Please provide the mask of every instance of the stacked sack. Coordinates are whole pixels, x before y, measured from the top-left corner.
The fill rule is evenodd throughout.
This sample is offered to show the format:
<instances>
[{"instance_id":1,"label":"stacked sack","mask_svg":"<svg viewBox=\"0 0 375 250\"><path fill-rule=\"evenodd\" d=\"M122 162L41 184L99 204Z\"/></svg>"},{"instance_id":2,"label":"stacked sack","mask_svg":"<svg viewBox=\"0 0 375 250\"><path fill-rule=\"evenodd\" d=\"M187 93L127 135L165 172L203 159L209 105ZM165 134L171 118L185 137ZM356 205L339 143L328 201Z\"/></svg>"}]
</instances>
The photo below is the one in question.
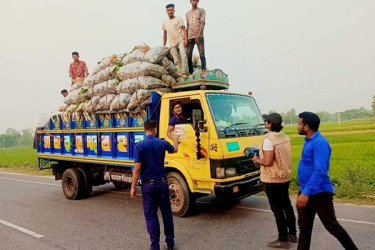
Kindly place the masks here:
<instances>
[{"instance_id":1,"label":"stacked sack","mask_svg":"<svg viewBox=\"0 0 375 250\"><path fill-rule=\"evenodd\" d=\"M111 110L120 110L126 108L121 104L125 104L124 99L128 100L126 111L132 113L138 113L150 103L150 99L151 91L168 92L171 84L175 79L170 75L166 68L162 66L162 61L169 53L169 48L165 47L159 47L151 48L147 46L143 46L138 48L131 53L124 57L122 61L123 65L118 71L117 76L121 81L116 88L118 94L117 99L115 99L111 106Z\"/></svg>"},{"instance_id":2,"label":"stacked sack","mask_svg":"<svg viewBox=\"0 0 375 250\"><path fill-rule=\"evenodd\" d=\"M129 112L135 114L139 113L151 103L151 92L156 91L161 94L170 91L170 86L175 83L178 76L176 69L171 61L168 59L169 51L169 47L159 47L151 48L146 45L144 46L136 47L131 53L127 54L114 55L102 59L88 77L82 81L75 83L71 88L68 95L65 100L67 107L66 112L80 112L84 113L107 112L113 111L120 112Z\"/></svg>"}]
</instances>

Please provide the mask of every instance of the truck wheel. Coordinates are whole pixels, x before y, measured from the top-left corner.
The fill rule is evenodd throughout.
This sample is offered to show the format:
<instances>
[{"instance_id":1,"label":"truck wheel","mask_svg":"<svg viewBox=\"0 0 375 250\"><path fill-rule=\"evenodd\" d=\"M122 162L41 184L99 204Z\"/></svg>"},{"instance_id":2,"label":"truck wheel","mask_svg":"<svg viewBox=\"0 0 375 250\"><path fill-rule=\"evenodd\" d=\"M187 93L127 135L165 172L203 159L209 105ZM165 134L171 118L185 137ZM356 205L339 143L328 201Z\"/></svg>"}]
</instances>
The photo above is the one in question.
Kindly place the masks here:
<instances>
[{"instance_id":1,"label":"truck wheel","mask_svg":"<svg viewBox=\"0 0 375 250\"><path fill-rule=\"evenodd\" d=\"M83 178L78 170L74 168L68 168L70 169L65 170L62 177L62 186L63 192L66 198L69 199L75 200L80 198L85 187Z\"/></svg>"},{"instance_id":2,"label":"truck wheel","mask_svg":"<svg viewBox=\"0 0 375 250\"><path fill-rule=\"evenodd\" d=\"M85 170L81 168L78 168L79 171L83 178L83 183L84 188L82 192L82 197L89 197L91 194L93 186L93 175L91 171L89 170Z\"/></svg>"},{"instance_id":3,"label":"truck wheel","mask_svg":"<svg viewBox=\"0 0 375 250\"><path fill-rule=\"evenodd\" d=\"M175 172L168 172L167 177L170 193L170 199L172 211L174 214L180 217L186 216L191 213L194 207L195 203L195 199L194 195L190 192L188 187L183 177L179 174Z\"/></svg>"}]
</instances>

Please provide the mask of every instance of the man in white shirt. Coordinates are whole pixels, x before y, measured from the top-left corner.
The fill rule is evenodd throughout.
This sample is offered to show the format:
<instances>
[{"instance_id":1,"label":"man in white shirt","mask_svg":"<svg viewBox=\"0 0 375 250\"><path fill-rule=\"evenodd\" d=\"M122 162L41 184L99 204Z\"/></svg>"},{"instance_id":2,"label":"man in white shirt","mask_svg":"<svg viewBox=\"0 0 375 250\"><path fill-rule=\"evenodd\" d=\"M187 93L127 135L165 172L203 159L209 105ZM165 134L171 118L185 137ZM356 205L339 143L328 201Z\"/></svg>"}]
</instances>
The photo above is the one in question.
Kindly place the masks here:
<instances>
[{"instance_id":1,"label":"man in white shirt","mask_svg":"<svg viewBox=\"0 0 375 250\"><path fill-rule=\"evenodd\" d=\"M162 28L164 32L163 39L163 46L165 46L168 38L171 50L170 51L174 61L174 63L178 72L183 78L187 78L188 67L188 63L187 59L186 48L188 43L187 36L187 31L185 27L184 23L181 17L174 16L175 11L174 4L168 4L166 7L166 12L169 18L163 22Z\"/></svg>"}]
</instances>

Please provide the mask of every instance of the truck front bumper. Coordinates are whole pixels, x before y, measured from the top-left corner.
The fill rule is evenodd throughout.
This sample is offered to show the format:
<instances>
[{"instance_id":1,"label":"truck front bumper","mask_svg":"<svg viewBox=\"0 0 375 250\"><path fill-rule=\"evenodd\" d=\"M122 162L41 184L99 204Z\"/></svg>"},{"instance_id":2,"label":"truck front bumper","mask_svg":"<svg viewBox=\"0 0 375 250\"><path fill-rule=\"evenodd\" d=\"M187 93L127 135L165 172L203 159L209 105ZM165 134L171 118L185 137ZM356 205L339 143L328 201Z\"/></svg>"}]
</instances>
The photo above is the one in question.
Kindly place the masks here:
<instances>
[{"instance_id":1,"label":"truck front bumper","mask_svg":"<svg viewBox=\"0 0 375 250\"><path fill-rule=\"evenodd\" d=\"M262 183L261 183L259 174L256 176L250 177L247 179L237 181L218 183L214 186L214 192L216 196L234 200L241 199L260 192Z\"/></svg>"}]
</instances>

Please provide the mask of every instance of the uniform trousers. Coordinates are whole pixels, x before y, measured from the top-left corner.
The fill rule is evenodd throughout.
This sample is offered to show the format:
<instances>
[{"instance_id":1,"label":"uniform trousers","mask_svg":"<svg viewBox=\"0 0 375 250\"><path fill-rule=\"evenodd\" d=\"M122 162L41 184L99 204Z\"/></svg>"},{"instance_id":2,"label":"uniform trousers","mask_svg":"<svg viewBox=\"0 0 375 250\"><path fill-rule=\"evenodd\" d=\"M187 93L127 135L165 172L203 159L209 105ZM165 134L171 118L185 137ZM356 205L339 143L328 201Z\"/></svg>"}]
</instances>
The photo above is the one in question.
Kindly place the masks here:
<instances>
[{"instance_id":1,"label":"uniform trousers","mask_svg":"<svg viewBox=\"0 0 375 250\"><path fill-rule=\"evenodd\" d=\"M159 207L160 208L164 226L165 241L168 247L173 248L174 246L174 231L173 218L169 196L169 187L167 182L163 181L159 181L142 185L143 206L147 229L150 236L151 244L150 249L160 249L160 226L157 212Z\"/></svg>"}]
</instances>

